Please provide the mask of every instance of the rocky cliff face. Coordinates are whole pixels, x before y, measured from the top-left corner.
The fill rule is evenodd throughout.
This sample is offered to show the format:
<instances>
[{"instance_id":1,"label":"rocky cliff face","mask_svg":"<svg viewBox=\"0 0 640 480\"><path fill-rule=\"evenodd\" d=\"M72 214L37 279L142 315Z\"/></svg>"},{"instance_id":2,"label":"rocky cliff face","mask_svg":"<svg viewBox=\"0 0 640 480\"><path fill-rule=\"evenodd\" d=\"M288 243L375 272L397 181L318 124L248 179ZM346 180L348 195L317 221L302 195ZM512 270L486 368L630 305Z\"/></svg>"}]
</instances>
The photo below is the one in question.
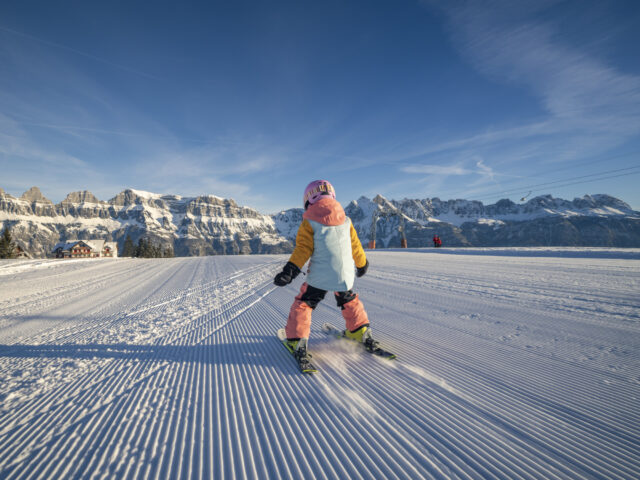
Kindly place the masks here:
<instances>
[{"instance_id":1,"label":"rocky cliff face","mask_svg":"<svg viewBox=\"0 0 640 480\"><path fill-rule=\"evenodd\" d=\"M282 211L277 214L273 215L273 217L276 227L280 234L295 244L295 242L297 231L303 219L304 210L301 208L294 208L288 210Z\"/></svg>"},{"instance_id":2,"label":"rocky cliff face","mask_svg":"<svg viewBox=\"0 0 640 480\"><path fill-rule=\"evenodd\" d=\"M370 238L373 212L377 210L396 211L404 216L407 244L414 247L431 246L433 234L439 234L445 246L596 246L640 247L640 213L631 209L629 205L618 199L607 195L589 195L569 201L547 195L534 198L521 205L505 199L491 205L484 205L479 201L457 200L443 201L437 198L420 200L416 199L393 200L389 201L379 195L372 200L363 197L350 203L345 209L352 218L363 243ZM398 247L400 243L399 221L397 217L377 220L376 245L383 247Z\"/></svg>"},{"instance_id":3,"label":"rocky cliff face","mask_svg":"<svg viewBox=\"0 0 640 480\"><path fill-rule=\"evenodd\" d=\"M399 248L401 239L399 214L403 218L408 247L428 247L433 245L432 240L434 234L440 235L445 246L595 246L640 247L640 212L633 211L627 204L616 198L606 195L587 196L570 201L554 198L549 195L537 197L523 204L518 204L506 199L491 205L485 205L478 201L459 200L421 199L388 200L379 194L373 199L362 197L345 206L346 213L351 219L364 246L372 239L372 220L376 212L394 212L394 215L378 219L376 225L376 248ZM276 224L283 236L294 242L297 227L302 219L302 209L290 209L275 216Z\"/></svg>"},{"instance_id":4,"label":"rocky cliff face","mask_svg":"<svg viewBox=\"0 0 640 480\"><path fill-rule=\"evenodd\" d=\"M0 189L0 229L9 226L16 241L34 257L44 257L58 241L76 239L116 241L121 249L128 234L135 243L142 236L165 248L171 246L179 256L198 255L266 253L287 253L292 251L297 230L302 220L303 210L299 208L287 210L272 216L263 215L253 209L240 206L232 200L209 195L189 198L172 195L161 195L127 189L108 201L101 201L88 191L70 193L61 203L53 204L35 186L17 199ZM521 205L505 199L487 206L477 201L460 200L420 199L389 200L379 195L372 199L362 197L346 205L345 210L352 221L364 246L372 239L372 221L376 212L395 213L376 221L376 247L381 248L396 248L400 246L402 218L409 247L430 247L434 233L440 236L445 246L595 246L640 247L640 214L619 199L606 195L587 196L570 201L546 196L537 197Z\"/></svg>"},{"instance_id":5,"label":"rocky cliff face","mask_svg":"<svg viewBox=\"0 0 640 480\"><path fill-rule=\"evenodd\" d=\"M15 239L35 257L45 257L57 242L70 239L101 239L118 242L120 250L128 234L135 243L142 236L165 248L171 246L177 255L244 254L255 253L284 253L292 250L292 244L279 234L271 217L259 213L255 210L237 205L234 201L213 196L188 198L172 195L160 195L132 190L125 190L107 202L99 200L88 191L70 193L61 203L55 205L43 196L38 187L33 187L18 199L0 190L0 227L9 226Z\"/></svg>"}]
</instances>

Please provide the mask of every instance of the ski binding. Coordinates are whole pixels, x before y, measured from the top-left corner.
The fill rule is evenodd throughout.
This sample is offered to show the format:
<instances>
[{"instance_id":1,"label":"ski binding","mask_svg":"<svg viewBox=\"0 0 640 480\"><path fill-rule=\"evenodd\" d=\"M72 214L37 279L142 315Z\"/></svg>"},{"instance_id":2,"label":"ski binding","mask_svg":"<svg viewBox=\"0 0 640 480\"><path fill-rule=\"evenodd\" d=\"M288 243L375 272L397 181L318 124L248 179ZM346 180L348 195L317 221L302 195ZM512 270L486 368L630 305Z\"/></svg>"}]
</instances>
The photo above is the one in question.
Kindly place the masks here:
<instances>
[{"instance_id":1,"label":"ski binding","mask_svg":"<svg viewBox=\"0 0 640 480\"><path fill-rule=\"evenodd\" d=\"M324 323L322 326L322 331L330 335L333 335L339 338L351 341L359 344L369 353L388 359L395 359L396 355L380 347L379 343L371 338L366 339L365 342L358 342L349 338L344 335L344 330L340 329L334 325L329 323Z\"/></svg>"},{"instance_id":2,"label":"ski binding","mask_svg":"<svg viewBox=\"0 0 640 480\"><path fill-rule=\"evenodd\" d=\"M297 351L292 349L290 345L288 344L285 330L286 329L282 328L277 331L277 336L283 345L287 350L295 359L302 373L311 374L318 372L316 368L311 362L311 355L305 351L305 355L299 355Z\"/></svg>"}]
</instances>

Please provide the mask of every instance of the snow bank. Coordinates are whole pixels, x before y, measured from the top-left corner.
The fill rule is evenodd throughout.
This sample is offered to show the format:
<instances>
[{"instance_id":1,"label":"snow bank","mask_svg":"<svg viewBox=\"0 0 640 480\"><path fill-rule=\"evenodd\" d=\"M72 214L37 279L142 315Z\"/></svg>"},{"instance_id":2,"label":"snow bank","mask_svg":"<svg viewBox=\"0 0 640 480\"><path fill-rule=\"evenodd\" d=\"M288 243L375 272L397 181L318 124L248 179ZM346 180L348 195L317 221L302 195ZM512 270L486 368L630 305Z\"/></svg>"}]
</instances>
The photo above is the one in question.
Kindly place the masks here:
<instances>
[{"instance_id":1,"label":"snow bank","mask_svg":"<svg viewBox=\"0 0 640 480\"><path fill-rule=\"evenodd\" d=\"M420 248L398 249L384 249L379 251L390 252L425 253L433 254L458 255L478 255L501 256L530 257L592 258L631 259L640 259L640 248L620 248L598 247L467 247L451 248L442 247L438 248Z\"/></svg>"},{"instance_id":2,"label":"snow bank","mask_svg":"<svg viewBox=\"0 0 640 480\"><path fill-rule=\"evenodd\" d=\"M12 260L0 260L0 277L8 275L12 275L36 269L55 269L61 267L68 267L70 263L97 262L108 260L109 261L117 261L117 258L75 258L73 259L46 259L24 260L20 259Z\"/></svg>"}]
</instances>

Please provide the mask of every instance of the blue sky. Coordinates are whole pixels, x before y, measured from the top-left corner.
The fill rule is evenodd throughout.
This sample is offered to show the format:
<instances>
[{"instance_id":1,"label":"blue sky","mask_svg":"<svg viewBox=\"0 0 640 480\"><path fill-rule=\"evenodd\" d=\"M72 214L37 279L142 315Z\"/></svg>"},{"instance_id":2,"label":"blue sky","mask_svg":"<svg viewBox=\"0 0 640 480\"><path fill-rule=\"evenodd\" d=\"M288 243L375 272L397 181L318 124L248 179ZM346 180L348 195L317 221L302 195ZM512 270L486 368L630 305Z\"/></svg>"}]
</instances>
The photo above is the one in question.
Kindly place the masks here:
<instances>
[{"instance_id":1,"label":"blue sky","mask_svg":"<svg viewBox=\"0 0 640 480\"><path fill-rule=\"evenodd\" d=\"M640 124L640 2L610 1L506 0L484 1L249 1L228 2L29 2L0 3L0 187L16 196L35 184L56 203L70 192L87 189L105 201L126 188L184 195L212 194L230 198L266 213L299 206L307 182L323 177L333 183L342 202L379 193L389 198L467 198L490 202L548 193L567 199L594 193L611 193L640 210Z\"/></svg>"}]
</instances>

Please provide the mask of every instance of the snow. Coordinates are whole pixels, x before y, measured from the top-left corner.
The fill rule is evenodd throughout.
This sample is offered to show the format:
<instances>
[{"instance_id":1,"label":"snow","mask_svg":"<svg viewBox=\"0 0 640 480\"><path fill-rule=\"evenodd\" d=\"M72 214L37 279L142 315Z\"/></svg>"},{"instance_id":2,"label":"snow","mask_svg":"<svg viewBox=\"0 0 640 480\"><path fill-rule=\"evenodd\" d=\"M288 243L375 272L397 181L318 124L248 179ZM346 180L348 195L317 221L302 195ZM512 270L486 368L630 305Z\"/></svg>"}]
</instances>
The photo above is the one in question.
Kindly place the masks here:
<instances>
[{"instance_id":1,"label":"snow","mask_svg":"<svg viewBox=\"0 0 640 480\"><path fill-rule=\"evenodd\" d=\"M133 189L129 189L132 193L138 197L145 198L143 199L150 200L155 200L160 199L165 195L146 191ZM180 196L176 196L177 200L178 199L182 198Z\"/></svg>"},{"instance_id":2,"label":"snow","mask_svg":"<svg viewBox=\"0 0 640 480\"><path fill-rule=\"evenodd\" d=\"M297 216L294 220L293 214L286 211L283 211L273 216L273 223L274 227L278 233L288 240L293 241L296 239L297 232L301 221Z\"/></svg>"},{"instance_id":3,"label":"snow","mask_svg":"<svg viewBox=\"0 0 640 480\"><path fill-rule=\"evenodd\" d=\"M304 277L283 289L271 282L288 256L224 256L163 259L115 259L0 261L0 478L442 478L640 478L640 251L636 249L422 249L367 252L372 267L355 287L367 309L376 337L399 357L392 361L372 357L345 341L328 337L319 330L323 322L343 323L330 295L314 310L310 348L320 372L312 377L302 375L275 336Z\"/></svg>"},{"instance_id":4,"label":"snow","mask_svg":"<svg viewBox=\"0 0 640 480\"><path fill-rule=\"evenodd\" d=\"M93 262L98 259L82 258L76 258L78 259L58 260L49 259L9 260L0 260L0 278L4 276L12 275L35 269L54 269L70 265L65 265L67 261L72 263L75 267L76 262ZM7 279L2 279L2 283L10 281Z\"/></svg>"},{"instance_id":5,"label":"snow","mask_svg":"<svg viewBox=\"0 0 640 480\"><path fill-rule=\"evenodd\" d=\"M91 226L104 226L111 229L121 228L124 225L141 225L137 222L129 220L117 220L110 218L103 218L97 217L91 218L81 217L77 217L70 215L41 216L16 214L0 211L0 221L16 221L27 225L31 223L46 226L46 224L79 225L90 227Z\"/></svg>"},{"instance_id":6,"label":"snow","mask_svg":"<svg viewBox=\"0 0 640 480\"><path fill-rule=\"evenodd\" d=\"M492 221L496 222L517 221L530 221L545 215L549 215L560 214L559 212L555 212L545 209L541 211L533 213L498 214L491 218L484 217L479 214L458 215L458 214L451 212L445 213L429 219L431 221L445 222L458 227L467 222L488 223ZM566 214L564 210L561 214Z\"/></svg>"},{"instance_id":7,"label":"snow","mask_svg":"<svg viewBox=\"0 0 640 480\"><path fill-rule=\"evenodd\" d=\"M630 218L638 218L637 213L630 210L625 211L609 206L605 206L598 208L585 208L577 210L572 209L566 205L567 202L557 199L560 203L552 208L548 206L539 206L530 210L526 207L530 204L519 205L518 211L511 213L496 213L491 217L486 217L484 213L475 212L473 208L463 207L470 202L464 201L458 201L456 206L451 210L433 217L427 218L431 222L443 222L451 224L458 227L467 222L488 223L494 222L503 224L508 221L519 222L530 221L547 216L575 217L580 216L620 216ZM465 213L456 213L458 210ZM533 199L531 202L533 207Z\"/></svg>"},{"instance_id":8,"label":"snow","mask_svg":"<svg viewBox=\"0 0 640 480\"><path fill-rule=\"evenodd\" d=\"M505 222L504 221L488 218L478 218L477 221L478 224L482 224L497 227L505 224Z\"/></svg>"},{"instance_id":9,"label":"snow","mask_svg":"<svg viewBox=\"0 0 640 480\"><path fill-rule=\"evenodd\" d=\"M545 257L582 258L602 258L633 259L640 260L640 248L587 247L561 247L460 247L420 248L398 249L385 249L384 252L398 252L427 253L451 255L479 255L502 256Z\"/></svg>"},{"instance_id":10,"label":"snow","mask_svg":"<svg viewBox=\"0 0 640 480\"><path fill-rule=\"evenodd\" d=\"M282 242L282 237L279 236L279 235L267 232L263 232L258 235L262 244L267 245L277 245Z\"/></svg>"}]
</instances>

